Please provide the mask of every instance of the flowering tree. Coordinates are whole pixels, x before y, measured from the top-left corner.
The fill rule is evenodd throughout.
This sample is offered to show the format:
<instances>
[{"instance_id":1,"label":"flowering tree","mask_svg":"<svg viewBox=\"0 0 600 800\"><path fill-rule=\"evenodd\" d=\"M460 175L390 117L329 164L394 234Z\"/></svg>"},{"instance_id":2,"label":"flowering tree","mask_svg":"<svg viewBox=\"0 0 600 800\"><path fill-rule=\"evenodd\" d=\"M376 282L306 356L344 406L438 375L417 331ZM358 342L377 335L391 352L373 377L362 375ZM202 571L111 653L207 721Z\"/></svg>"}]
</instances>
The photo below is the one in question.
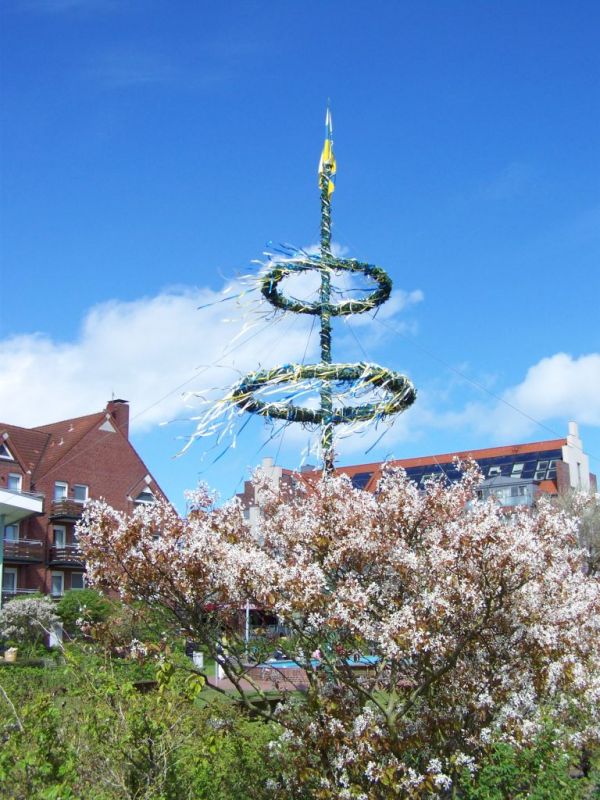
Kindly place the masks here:
<instances>
[{"instance_id":1,"label":"flowering tree","mask_svg":"<svg viewBox=\"0 0 600 800\"><path fill-rule=\"evenodd\" d=\"M248 527L237 499L216 508L207 492L197 492L188 520L181 519L166 505L145 506L128 518L99 501L88 506L78 532L93 583L165 610L219 662L241 701L257 713L280 722L281 773L273 785L274 796L332 798L449 797L456 774L476 765L491 741L531 742L550 714L558 739L568 745L567 731L577 730L577 745L597 735L600 655L600 585L582 570L582 554L574 548L577 523L562 510L546 505L534 514L519 511L508 517L492 502L473 499L479 473L470 465L459 483L449 487L432 481L420 492L401 470L385 474L375 495L355 489L345 477L329 477L286 496L257 474L254 484L264 506L260 532ZM251 668L239 612L247 601L275 612L288 630L280 648L302 668L302 691L293 691L281 669L279 703L272 709ZM273 647L265 636L252 640L255 658L262 661ZM369 665L356 657L370 653Z\"/></svg>"},{"instance_id":2,"label":"flowering tree","mask_svg":"<svg viewBox=\"0 0 600 800\"><path fill-rule=\"evenodd\" d=\"M59 619L55 612L55 607L48 598L33 598L15 599L5 605L0 611L0 638L19 644L36 644L44 640L54 625Z\"/></svg>"},{"instance_id":3,"label":"flowering tree","mask_svg":"<svg viewBox=\"0 0 600 800\"><path fill-rule=\"evenodd\" d=\"M596 492L572 491L560 496L554 501L559 507L578 519L578 543L585 553L588 572L595 574L600 574L600 494Z\"/></svg>"}]
</instances>

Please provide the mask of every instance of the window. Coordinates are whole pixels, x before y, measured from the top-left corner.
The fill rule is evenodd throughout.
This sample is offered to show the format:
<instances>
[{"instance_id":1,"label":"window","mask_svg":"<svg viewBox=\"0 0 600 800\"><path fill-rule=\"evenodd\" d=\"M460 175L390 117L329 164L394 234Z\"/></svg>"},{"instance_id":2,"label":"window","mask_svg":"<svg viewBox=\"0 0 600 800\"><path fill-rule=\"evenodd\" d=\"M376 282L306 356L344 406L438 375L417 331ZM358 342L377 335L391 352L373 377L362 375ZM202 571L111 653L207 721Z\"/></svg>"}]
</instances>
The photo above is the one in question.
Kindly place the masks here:
<instances>
[{"instance_id":1,"label":"window","mask_svg":"<svg viewBox=\"0 0 600 800\"><path fill-rule=\"evenodd\" d=\"M53 525L54 546L58 548L64 548L66 545L66 526Z\"/></svg>"},{"instance_id":2,"label":"window","mask_svg":"<svg viewBox=\"0 0 600 800\"><path fill-rule=\"evenodd\" d=\"M491 478L491 477L498 476L502 474L502 470L500 466L491 466L489 469L488 473L488 477Z\"/></svg>"},{"instance_id":3,"label":"window","mask_svg":"<svg viewBox=\"0 0 600 800\"><path fill-rule=\"evenodd\" d=\"M550 460L537 461L536 470L534 474L534 480L542 480L549 479L556 476L556 466L557 460L554 459Z\"/></svg>"},{"instance_id":4,"label":"window","mask_svg":"<svg viewBox=\"0 0 600 800\"><path fill-rule=\"evenodd\" d=\"M51 597L61 597L64 593L64 572L53 572L51 575Z\"/></svg>"},{"instance_id":5,"label":"window","mask_svg":"<svg viewBox=\"0 0 600 800\"><path fill-rule=\"evenodd\" d=\"M134 503L142 503L142 504L155 502L155 497L150 489L143 489L135 499Z\"/></svg>"},{"instance_id":6,"label":"window","mask_svg":"<svg viewBox=\"0 0 600 800\"><path fill-rule=\"evenodd\" d=\"M85 578L84 573L78 572L73 572L71 576L71 589L85 589Z\"/></svg>"},{"instance_id":7,"label":"window","mask_svg":"<svg viewBox=\"0 0 600 800\"><path fill-rule=\"evenodd\" d=\"M527 486L521 485L523 486L511 487L511 497L513 497L526 496L528 492L527 491Z\"/></svg>"},{"instance_id":8,"label":"window","mask_svg":"<svg viewBox=\"0 0 600 800\"><path fill-rule=\"evenodd\" d=\"M76 502L80 503L84 503L88 500L89 492L89 488L87 485L75 484L73 487L73 497Z\"/></svg>"},{"instance_id":9,"label":"window","mask_svg":"<svg viewBox=\"0 0 600 800\"><path fill-rule=\"evenodd\" d=\"M7 489L11 491L20 492L22 488L22 475L14 473L9 473L7 480Z\"/></svg>"},{"instance_id":10,"label":"window","mask_svg":"<svg viewBox=\"0 0 600 800\"><path fill-rule=\"evenodd\" d=\"M512 468L511 477L521 477L522 473L524 469L525 465L524 463L513 463Z\"/></svg>"},{"instance_id":11,"label":"window","mask_svg":"<svg viewBox=\"0 0 600 800\"><path fill-rule=\"evenodd\" d=\"M68 483L59 481L56 481L54 488L54 500L58 501L67 499L68 493Z\"/></svg>"},{"instance_id":12,"label":"window","mask_svg":"<svg viewBox=\"0 0 600 800\"><path fill-rule=\"evenodd\" d=\"M0 459L10 460L14 460L13 457L8 448L4 442L0 443Z\"/></svg>"},{"instance_id":13,"label":"window","mask_svg":"<svg viewBox=\"0 0 600 800\"><path fill-rule=\"evenodd\" d=\"M15 594L17 589L17 570L14 568L7 568L5 567L3 571L2 582L2 592L9 594Z\"/></svg>"},{"instance_id":14,"label":"window","mask_svg":"<svg viewBox=\"0 0 600 800\"><path fill-rule=\"evenodd\" d=\"M11 542L19 540L19 523L13 523L5 526L4 531L4 540Z\"/></svg>"}]
</instances>

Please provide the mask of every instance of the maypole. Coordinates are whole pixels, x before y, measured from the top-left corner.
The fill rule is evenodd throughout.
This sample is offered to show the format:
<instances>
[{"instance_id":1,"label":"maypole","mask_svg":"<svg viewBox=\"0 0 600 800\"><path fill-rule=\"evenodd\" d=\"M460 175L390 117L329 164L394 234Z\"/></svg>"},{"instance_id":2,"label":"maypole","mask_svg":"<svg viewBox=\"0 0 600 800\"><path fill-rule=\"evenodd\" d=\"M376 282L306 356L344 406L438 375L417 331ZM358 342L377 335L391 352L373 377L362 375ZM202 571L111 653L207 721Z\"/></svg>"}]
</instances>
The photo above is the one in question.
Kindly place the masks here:
<instances>
[{"instance_id":1,"label":"maypole","mask_svg":"<svg viewBox=\"0 0 600 800\"><path fill-rule=\"evenodd\" d=\"M334 469L334 429L340 424L372 421L376 423L402 412L412 405L417 393L408 377L372 363L332 363L331 341L332 335L332 318L362 313L375 309L389 298L393 284L384 269L352 259L335 258L331 251L331 196L334 190L337 167L334 154L331 113L327 108L325 141L319 165L319 185L321 205L320 238L320 256L309 256L304 253L288 260L273 263L261 279L261 292L268 302L280 310L319 316L321 363L312 365L289 364L248 374L235 385L226 400L243 410L273 419L310 425L319 425L321 429L321 454L324 474L330 474ZM287 277L315 270L320 272L319 301L311 302L285 297L280 290L280 283ZM291 397L282 401L269 401L258 396L262 390L275 390L285 384L318 386L321 406L317 409L296 405ZM332 274L362 274L377 286L363 298L332 301ZM334 401L336 390L338 395L350 393L356 398L368 391L380 391L385 397L376 402L337 406Z\"/></svg>"},{"instance_id":2,"label":"maypole","mask_svg":"<svg viewBox=\"0 0 600 800\"><path fill-rule=\"evenodd\" d=\"M333 138L331 112L328 106L326 116L326 134L324 146L319 165L319 182L321 201L320 247L321 260L320 315L321 329L320 334L321 364L331 364L331 271L328 263L331 258L331 196L335 188L336 161L333 152ZM321 407L324 416L322 424L321 449L325 473L333 471L333 424L332 420L333 398L331 382L324 381L320 390Z\"/></svg>"}]
</instances>

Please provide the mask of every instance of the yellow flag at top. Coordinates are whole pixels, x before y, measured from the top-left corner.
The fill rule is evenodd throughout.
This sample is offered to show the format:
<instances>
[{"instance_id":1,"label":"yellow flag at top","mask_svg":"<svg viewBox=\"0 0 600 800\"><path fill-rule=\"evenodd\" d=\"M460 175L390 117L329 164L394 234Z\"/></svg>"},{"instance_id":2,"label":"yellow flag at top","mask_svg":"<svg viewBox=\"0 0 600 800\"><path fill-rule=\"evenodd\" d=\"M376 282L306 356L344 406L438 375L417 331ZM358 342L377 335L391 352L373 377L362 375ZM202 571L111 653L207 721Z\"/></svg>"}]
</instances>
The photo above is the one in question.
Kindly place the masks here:
<instances>
[{"instance_id":1,"label":"yellow flag at top","mask_svg":"<svg viewBox=\"0 0 600 800\"><path fill-rule=\"evenodd\" d=\"M328 187L327 185L328 197L332 194L335 188L336 162L333 150L332 120L330 109L327 108L325 123L326 133L324 145L319 164L319 186L322 186L322 176L327 176L328 180Z\"/></svg>"}]
</instances>

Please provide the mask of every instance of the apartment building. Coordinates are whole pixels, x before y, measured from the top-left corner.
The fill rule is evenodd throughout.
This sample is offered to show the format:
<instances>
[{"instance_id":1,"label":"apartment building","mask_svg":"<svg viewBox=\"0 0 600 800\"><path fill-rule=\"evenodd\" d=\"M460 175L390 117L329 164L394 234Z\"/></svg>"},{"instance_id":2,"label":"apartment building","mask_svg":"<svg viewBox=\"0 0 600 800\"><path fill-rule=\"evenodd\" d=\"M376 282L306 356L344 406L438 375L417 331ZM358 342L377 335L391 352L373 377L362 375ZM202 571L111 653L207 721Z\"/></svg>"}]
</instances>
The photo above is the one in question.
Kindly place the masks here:
<instances>
[{"instance_id":1,"label":"apartment building","mask_svg":"<svg viewBox=\"0 0 600 800\"><path fill-rule=\"evenodd\" d=\"M122 399L111 400L101 412L31 428L0 423L0 566L3 602L20 595L41 592L60 598L68 589L82 588L85 584L85 568L76 539L75 528L87 500L102 498L119 511L130 512L137 505L166 497L129 440L129 404Z\"/></svg>"},{"instance_id":2,"label":"apartment building","mask_svg":"<svg viewBox=\"0 0 600 800\"><path fill-rule=\"evenodd\" d=\"M408 476L421 487L432 477L451 482L457 481L461 475L455 464L455 460L473 459L478 463L484 478L479 490L481 497L494 496L504 507L531 506L542 493L556 496L572 489L587 491L597 491L596 476L590 473L589 459L583 448L577 423L569 422L567 437L557 439L425 456L390 461L388 465L404 468ZM348 475L355 487L375 492L384 465L380 462L338 467L336 473ZM283 484L293 491L293 486L303 475L308 479L316 474L315 467L303 467L300 476L292 470L275 465L272 459L264 458L262 465L273 484ZM260 503L255 497L252 485L248 480L240 497L244 505L247 518L254 523L259 519Z\"/></svg>"}]
</instances>

